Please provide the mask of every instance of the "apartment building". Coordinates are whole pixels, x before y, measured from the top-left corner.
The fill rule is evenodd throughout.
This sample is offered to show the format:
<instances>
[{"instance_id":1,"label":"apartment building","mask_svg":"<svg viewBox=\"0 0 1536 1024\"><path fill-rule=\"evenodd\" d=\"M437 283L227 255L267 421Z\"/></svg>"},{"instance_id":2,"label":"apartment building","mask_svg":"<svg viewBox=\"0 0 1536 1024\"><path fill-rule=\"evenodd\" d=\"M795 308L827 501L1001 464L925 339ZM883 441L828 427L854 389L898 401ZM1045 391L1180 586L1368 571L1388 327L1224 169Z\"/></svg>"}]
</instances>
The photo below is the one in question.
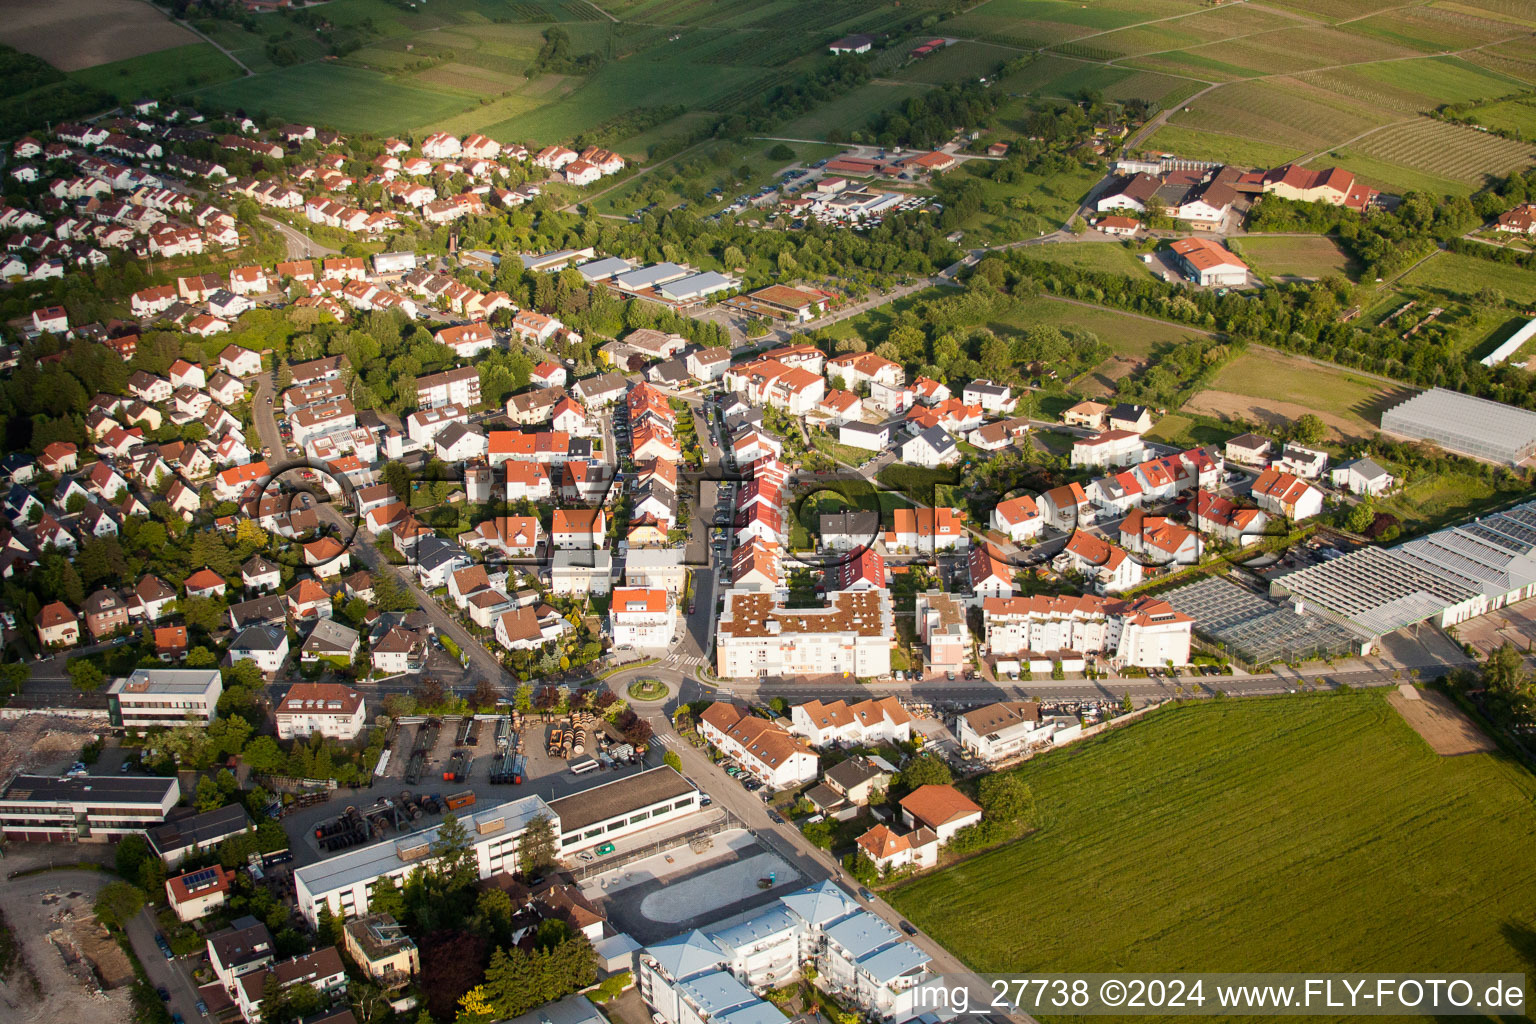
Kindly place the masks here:
<instances>
[{"instance_id":1,"label":"apartment building","mask_svg":"<svg viewBox=\"0 0 1536 1024\"><path fill-rule=\"evenodd\" d=\"M674 594L663 588L620 587L613 590L609 612L611 633L615 647L631 646L655 648L669 646L677 624L678 610Z\"/></svg>"},{"instance_id":2,"label":"apartment building","mask_svg":"<svg viewBox=\"0 0 1536 1024\"><path fill-rule=\"evenodd\" d=\"M825 703L817 699L791 708L789 731L807 738L812 745L818 747L834 744L849 746L904 743L910 741L912 717L895 696L875 700L866 700L850 705L841 699Z\"/></svg>"},{"instance_id":3,"label":"apartment building","mask_svg":"<svg viewBox=\"0 0 1536 1024\"><path fill-rule=\"evenodd\" d=\"M335 683L297 683L292 685L277 707L275 714L278 736L282 740L318 735L344 741L355 739L366 727L365 702L361 694L347 686Z\"/></svg>"},{"instance_id":4,"label":"apartment building","mask_svg":"<svg viewBox=\"0 0 1536 1024\"><path fill-rule=\"evenodd\" d=\"M481 398L479 371L472 365L417 378L416 383L418 408L431 409L451 405L468 409L479 405Z\"/></svg>"},{"instance_id":5,"label":"apartment building","mask_svg":"<svg viewBox=\"0 0 1536 1024\"><path fill-rule=\"evenodd\" d=\"M828 605L817 608L786 609L777 594L733 589L725 594L725 610L717 629L717 674L727 678L747 678L771 675L818 675L843 672L862 679L890 672L890 637L894 635L894 612L889 592L882 589L851 590L830 595Z\"/></svg>"},{"instance_id":6,"label":"apartment building","mask_svg":"<svg viewBox=\"0 0 1536 1024\"><path fill-rule=\"evenodd\" d=\"M1188 663L1193 618L1177 612L1167 602L1147 596L1130 601L1099 597L1039 597L989 598L982 603L988 649L995 658L1029 659L1031 671L1051 668L1054 662L1091 655L1103 656L1122 666L1146 667L1181 666Z\"/></svg>"},{"instance_id":7,"label":"apartment building","mask_svg":"<svg viewBox=\"0 0 1536 1024\"><path fill-rule=\"evenodd\" d=\"M706 740L728 756L733 758L750 774L774 789L781 789L811 781L818 776L819 758L803 737L796 736L777 720L771 720L753 715L744 707L717 700L699 718L699 732Z\"/></svg>"}]
</instances>

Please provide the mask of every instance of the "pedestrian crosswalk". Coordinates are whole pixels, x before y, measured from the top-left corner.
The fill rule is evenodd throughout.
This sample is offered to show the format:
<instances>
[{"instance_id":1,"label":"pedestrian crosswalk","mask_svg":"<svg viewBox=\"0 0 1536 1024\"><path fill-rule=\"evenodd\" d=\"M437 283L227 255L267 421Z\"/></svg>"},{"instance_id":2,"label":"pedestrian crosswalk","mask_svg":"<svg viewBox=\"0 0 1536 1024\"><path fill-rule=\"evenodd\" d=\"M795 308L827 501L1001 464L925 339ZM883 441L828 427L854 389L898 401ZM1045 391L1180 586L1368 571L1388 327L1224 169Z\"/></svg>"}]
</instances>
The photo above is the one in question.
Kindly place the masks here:
<instances>
[{"instance_id":1,"label":"pedestrian crosswalk","mask_svg":"<svg viewBox=\"0 0 1536 1024\"><path fill-rule=\"evenodd\" d=\"M705 664L707 660L703 655L686 655L680 652L674 652L662 664L669 665L675 665L682 669Z\"/></svg>"}]
</instances>

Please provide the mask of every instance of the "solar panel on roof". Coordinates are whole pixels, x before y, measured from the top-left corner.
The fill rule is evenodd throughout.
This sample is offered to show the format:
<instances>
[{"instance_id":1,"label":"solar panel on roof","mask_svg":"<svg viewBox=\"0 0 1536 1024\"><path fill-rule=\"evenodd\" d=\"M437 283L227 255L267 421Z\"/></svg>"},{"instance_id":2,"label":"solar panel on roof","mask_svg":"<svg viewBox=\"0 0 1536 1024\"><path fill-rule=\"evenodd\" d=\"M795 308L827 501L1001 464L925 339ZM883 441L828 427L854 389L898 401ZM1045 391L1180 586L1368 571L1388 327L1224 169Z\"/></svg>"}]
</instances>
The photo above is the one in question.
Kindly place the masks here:
<instances>
[{"instance_id":1,"label":"solar panel on roof","mask_svg":"<svg viewBox=\"0 0 1536 1024\"><path fill-rule=\"evenodd\" d=\"M219 879L218 869L209 868L199 870L184 877L183 883L189 892L217 884Z\"/></svg>"}]
</instances>

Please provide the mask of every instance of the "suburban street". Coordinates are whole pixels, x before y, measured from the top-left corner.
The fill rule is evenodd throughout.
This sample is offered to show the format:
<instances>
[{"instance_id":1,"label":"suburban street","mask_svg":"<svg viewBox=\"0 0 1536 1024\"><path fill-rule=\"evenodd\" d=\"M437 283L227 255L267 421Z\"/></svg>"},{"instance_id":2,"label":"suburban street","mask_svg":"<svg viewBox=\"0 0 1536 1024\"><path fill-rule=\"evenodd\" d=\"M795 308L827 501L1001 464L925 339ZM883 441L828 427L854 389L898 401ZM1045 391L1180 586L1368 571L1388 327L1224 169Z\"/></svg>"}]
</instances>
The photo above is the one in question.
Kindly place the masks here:
<instances>
[{"instance_id":1,"label":"suburban street","mask_svg":"<svg viewBox=\"0 0 1536 1024\"><path fill-rule=\"evenodd\" d=\"M337 255L339 251L316 242L296 229L272 217L263 215L261 219L263 223L277 230L286 242L289 259L304 259Z\"/></svg>"}]
</instances>

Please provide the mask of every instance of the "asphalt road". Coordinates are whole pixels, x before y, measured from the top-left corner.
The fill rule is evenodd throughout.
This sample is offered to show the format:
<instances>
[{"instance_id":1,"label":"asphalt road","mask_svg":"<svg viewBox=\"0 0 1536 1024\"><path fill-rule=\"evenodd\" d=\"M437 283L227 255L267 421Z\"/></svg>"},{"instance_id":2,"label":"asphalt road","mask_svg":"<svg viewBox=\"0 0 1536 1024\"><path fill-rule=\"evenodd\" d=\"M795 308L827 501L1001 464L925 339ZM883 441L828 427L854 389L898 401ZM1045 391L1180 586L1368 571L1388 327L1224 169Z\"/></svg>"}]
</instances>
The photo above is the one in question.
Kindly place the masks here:
<instances>
[{"instance_id":1,"label":"asphalt road","mask_svg":"<svg viewBox=\"0 0 1536 1024\"><path fill-rule=\"evenodd\" d=\"M192 1022L202 1019L195 1006L199 997L186 967L187 962L198 958L192 955L167 961L154 940L158 930L148 906L127 923L126 930L130 941L152 985L166 987L171 993L170 1010L181 1014L185 1021Z\"/></svg>"},{"instance_id":2,"label":"asphalt road","mask_svg":"<svg viewBox=\"0 0 1536 1024\"><path fill-rule=\"evenodd\" d=\"M294 228L274 218L262 215L261 220L270 227L274 228L282 235L288 250L288 258L293 259L303 259L337 255L339 250L321 245Z\"/></svg>"}]
</instances>

